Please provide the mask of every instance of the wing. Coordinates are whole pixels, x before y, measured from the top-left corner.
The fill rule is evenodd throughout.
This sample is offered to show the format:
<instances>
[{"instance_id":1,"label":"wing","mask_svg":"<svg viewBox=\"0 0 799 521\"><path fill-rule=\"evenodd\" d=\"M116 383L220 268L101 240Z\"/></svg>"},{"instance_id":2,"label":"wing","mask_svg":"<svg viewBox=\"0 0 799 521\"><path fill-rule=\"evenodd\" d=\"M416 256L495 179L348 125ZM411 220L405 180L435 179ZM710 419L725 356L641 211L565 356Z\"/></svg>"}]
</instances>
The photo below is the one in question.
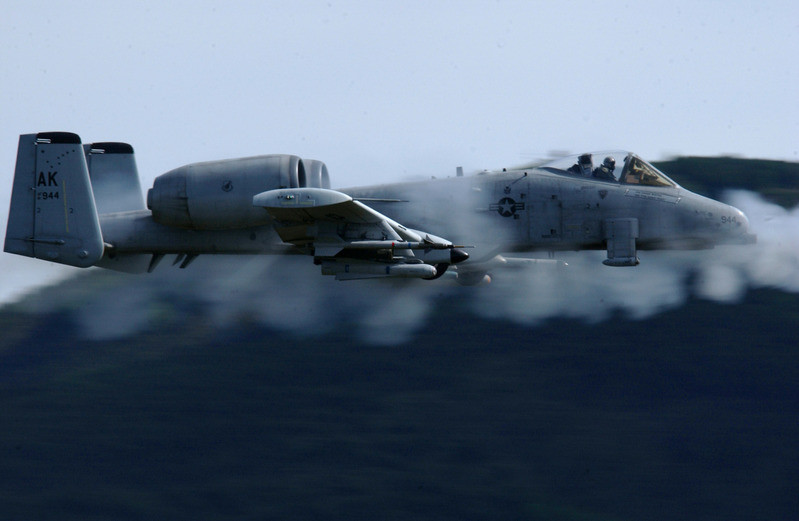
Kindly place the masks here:
<instances>
[{"instance_id":1,"label":"wing","mask_svg":"<svg viewBox=\"0 0 799 521\"><path fill-rule=\"evenodd\" d=\"M410 229L343 193L323 188L274 189L258 194L253 199L253 205L265 208L275 222L275 229L284 242L293 244L314 257L316 263L322 265L322 273L333 275L340 280L381 277L411 277L432 279L441 275L449 265L466 259L469 255L460 250L449 241L426 232Z\"/></svg>"}]
</instances>

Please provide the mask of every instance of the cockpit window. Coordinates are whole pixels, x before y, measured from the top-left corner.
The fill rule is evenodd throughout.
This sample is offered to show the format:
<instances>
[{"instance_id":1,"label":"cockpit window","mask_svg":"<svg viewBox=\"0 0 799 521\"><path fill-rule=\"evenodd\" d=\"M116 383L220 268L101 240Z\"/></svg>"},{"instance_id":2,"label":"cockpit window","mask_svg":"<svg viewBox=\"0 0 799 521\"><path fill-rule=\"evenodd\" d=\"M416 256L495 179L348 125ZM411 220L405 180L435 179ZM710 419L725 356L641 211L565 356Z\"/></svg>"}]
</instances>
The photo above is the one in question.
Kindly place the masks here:
<instances>
[{"instance_id":1,"label":"cockpit window","mask_svg":"<svg viewBox=\"0 0 799 521\"><path fill-rule=\"evenodd\" d=\"M646 162L631 153L625 159L625 166L619 181L624 184L635 184L645 186L664 186L673 187L674 183L650 164Z\"/></svg>"},{"instance_id":2,"label":"cockpit window","mask_svg":"<svg viewBox=\"0 0 799 521\"><path fill-rule=\"evenodd\" d=\"M556 174L582 177L602 181L653 187L675 187L676 184L650 164L632 153L621 151L612 151L581 154L577 156L569 156L549 162L538 167Z\"/></svg>"}]
</instances>

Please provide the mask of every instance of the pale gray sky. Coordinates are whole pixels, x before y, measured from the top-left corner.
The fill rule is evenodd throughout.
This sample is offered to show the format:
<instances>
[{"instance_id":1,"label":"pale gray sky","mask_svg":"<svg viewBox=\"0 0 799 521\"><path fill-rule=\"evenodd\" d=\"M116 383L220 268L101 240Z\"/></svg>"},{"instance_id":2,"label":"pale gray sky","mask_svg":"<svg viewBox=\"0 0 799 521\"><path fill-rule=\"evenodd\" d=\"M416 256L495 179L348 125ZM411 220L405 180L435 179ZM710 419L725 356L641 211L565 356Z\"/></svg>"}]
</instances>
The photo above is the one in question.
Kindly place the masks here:
<instances>
[{"instance_id":1,"label":"pale gray sky","mask_svg":"<svg viewBox=\"0 0 799 521\"><path fill-rule=\"evenodd\" d=\"M675 154L719 155L799 160L799 5L795 1L717 2L492 1L378 2L329 0L280 2L36 2L3 2L0 20L0 187L0 207L7 208L19 133L60 130L77 132L86 141L125 141L133 144L145 190L159 174L188 162L269 153L290 153L327 162L335 187L425 175L449 176L459 164L468 171L510 165L547 155L551 150L631 149L652 160Z\"/></svg>"}]
</instances>

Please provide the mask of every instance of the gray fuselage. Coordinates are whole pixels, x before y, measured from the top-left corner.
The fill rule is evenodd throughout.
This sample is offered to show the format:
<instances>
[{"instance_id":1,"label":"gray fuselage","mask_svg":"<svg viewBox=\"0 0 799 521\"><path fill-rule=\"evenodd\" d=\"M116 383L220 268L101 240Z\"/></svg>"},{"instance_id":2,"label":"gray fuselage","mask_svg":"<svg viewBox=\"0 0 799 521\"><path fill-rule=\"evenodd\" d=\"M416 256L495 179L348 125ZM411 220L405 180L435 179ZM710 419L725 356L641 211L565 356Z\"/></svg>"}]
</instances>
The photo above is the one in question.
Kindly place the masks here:
<instances>
[{"instance_id":1,"label":"gray fuselage","mask_svg":"<svg viewBox=\"0 0 799 521\"><path fill-rule=\"evenodd\" d=\"M741 210L675 186L638 186L568 175L539 167L460 177L352 188L339 190L409 227L434 233L458 244L470 245L473 261L504 252L604 249L606 238L605 224L609 219L632 218L638 221L637 249L704 249L720 243L748 242L748 223ZM100 215L103 238L119 253L287 253L292 247L282 243L270 224L255 227L219 230L188 230L155 223L147 210Z\"/></svg>"}]
</instances>

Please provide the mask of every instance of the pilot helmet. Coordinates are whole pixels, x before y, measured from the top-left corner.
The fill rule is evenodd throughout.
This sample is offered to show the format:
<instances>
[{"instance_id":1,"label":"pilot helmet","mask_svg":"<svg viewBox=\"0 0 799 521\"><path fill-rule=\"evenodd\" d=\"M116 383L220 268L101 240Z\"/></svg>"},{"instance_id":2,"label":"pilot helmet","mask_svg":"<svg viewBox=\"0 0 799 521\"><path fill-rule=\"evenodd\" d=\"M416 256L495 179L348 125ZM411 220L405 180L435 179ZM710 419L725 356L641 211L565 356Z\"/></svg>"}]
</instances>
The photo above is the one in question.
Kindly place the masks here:
<instances>
[{"instance_id":1,"label":"pilot helmet","mask_svg":"<svg viewBox=\"0 0 799 521\"><path fill-rule=\"evenodd\" d=\"M609 156L605 158L602 165L611 170L615 169L615 159L611 156Z\"/></svg>"}]
</instances>

